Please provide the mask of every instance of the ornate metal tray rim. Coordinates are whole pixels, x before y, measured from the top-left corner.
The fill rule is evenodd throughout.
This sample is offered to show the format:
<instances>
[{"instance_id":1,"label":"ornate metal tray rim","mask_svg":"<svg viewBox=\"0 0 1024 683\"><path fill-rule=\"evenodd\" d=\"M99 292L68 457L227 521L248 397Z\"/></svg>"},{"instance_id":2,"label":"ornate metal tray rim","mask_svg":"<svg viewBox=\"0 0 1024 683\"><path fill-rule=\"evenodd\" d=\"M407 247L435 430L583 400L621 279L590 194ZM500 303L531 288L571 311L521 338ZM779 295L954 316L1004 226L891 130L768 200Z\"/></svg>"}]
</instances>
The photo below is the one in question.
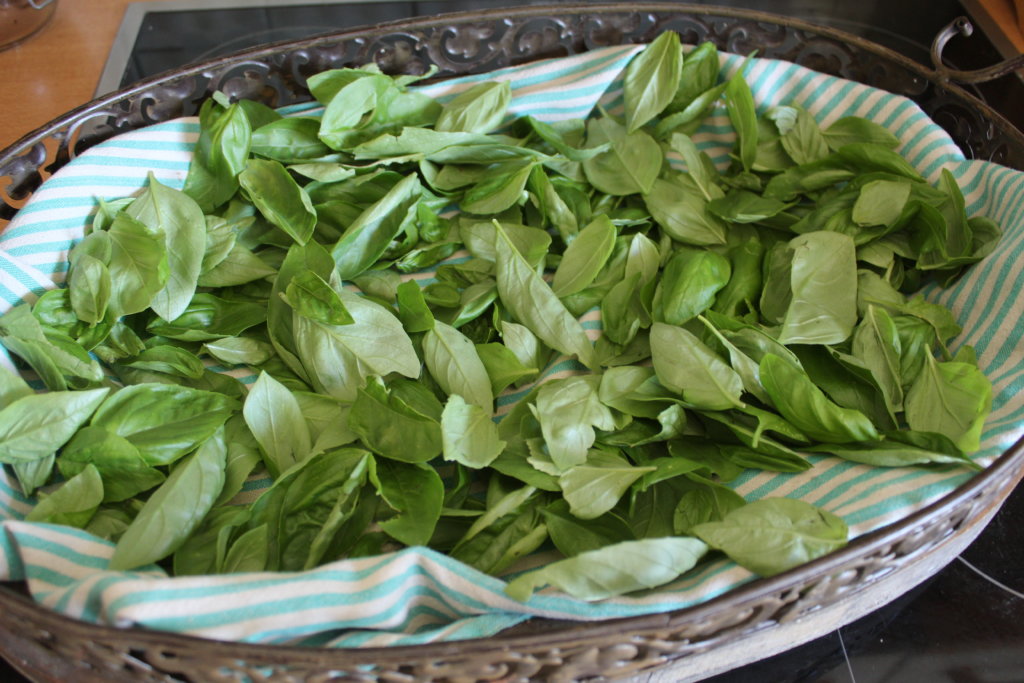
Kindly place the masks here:
<instances>
[{"instance_id":1,"label":"ornate metal tray rim","mask_svg":"<svg viewBox=\"0 0 1024 683\"><path fill-rule=\"evenodd\" d=\"M663 613L590 622L555 622L532 633L504 633L488 638L402 646L337 649L231 642L231 657L281 665L323 664L326 656L331 667L373 665L383 661L442 659L511 651L552 650L563 644L622 642L624 637L696 623L730 609L740 610L769 595L796 595L817 580L841 573L861 557L905 540L910 533L970 502L990 486L1010 489L1024 474L1024 438L1020 439L983 470L952 492L899 521L854 539L846 548L771 578L757 579L698 605ZM642 3L625 7L608 4L571 4L567 3L425 16L324 34L297 41L281 41L169 71L86 103L29 133L0 152L0 169L63 127L70 126L63 143L69 145L78 125L93 116L112 112L120 101L177 79L199 75L227 66L237 67L273 56L283 49L297 50L348 39L371 38L392 32L507 18L523 18L551 13L592 15L655 12L680 12L707 18L724 17L781 25L844 42L892 61L926 80L967 100L1004 134L1024 146L1024 135L996 111L944 76L878 44L840 30L769 13L736 8L672 3ZM50 626L91 637L108 636L123 638L129 635L140 644L163 648L173 644L196 651L224 647L224 642L176 633L91 624L53 612L37 604L7 584L0 584L0 604L6 603L17 612L32 608ZM746 629L720 631L694 643L761 630L776 622L769 619L751 623ZM9 186L13 199L20 188ZM853 591L872 583L872 576ZM945 536L956 533L956 523Z\"/></svg>"}]
</instances>

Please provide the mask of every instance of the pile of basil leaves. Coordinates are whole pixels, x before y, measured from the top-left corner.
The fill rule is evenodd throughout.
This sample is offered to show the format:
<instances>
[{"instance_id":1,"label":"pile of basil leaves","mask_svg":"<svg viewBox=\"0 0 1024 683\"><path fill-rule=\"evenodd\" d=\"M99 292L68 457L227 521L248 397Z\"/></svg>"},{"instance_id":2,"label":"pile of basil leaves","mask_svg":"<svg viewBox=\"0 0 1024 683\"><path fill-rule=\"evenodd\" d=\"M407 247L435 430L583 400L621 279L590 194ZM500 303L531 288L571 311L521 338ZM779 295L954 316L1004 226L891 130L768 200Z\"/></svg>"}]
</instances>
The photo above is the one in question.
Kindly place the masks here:
<instances>
[{"instance_id":1,"label":"pile of basil leaves","mask_svg":"<svg viewBox=\"0 0 1024 683\"><path fill-rule=\"evenodd\" d=\"M945 284L993 249L1001 232L991 220L966 216L962 194L948 172L933 188L894 150L899 140L875 123L849 116L823 129L799 106L777 106L759 115L742 73L719 83L719 56L709 43L684 55L677 34L665 33L633 58L624 77L624 119L600 111L586 121L508 120L509 83L488 80L441 104L374 68L330 70L308 80L323 116L285 118L258 103L216 97L202 106L200 138L183 192L151 180L140 196L101 204L90 232L72 249L66 286L0 318L0 339L50 390L39 394L11 372L1 373L0 455L28 493L50 483L27 519L72 525L117 542L110 568L129 569L160 561L177 575L304 568L408 545L429 545L485 572L500 573L526 554L549 547L565 558L515 578L508 591L521 599L547 583L589 600L671 582L713 549L766 576L842 547L848 532L841 518L800 501L778 498L748 503L726 485L746 468L795 473L810 466L805 453L828 454L871 465L970 464L992 393L969 348L946 349L959 328L948 310L909 294L929 280ZM737 135L730 168L721 174L688 137L722 101ZM247 480L265 470L273 482L250 504L231 504ZM223 369L250 366L259 376L249 388ZM580 318L597 310L602 331L593 342ZM579 370L539 382L567 355ZM511 390L518 401L496 421L496 397Z\"/></svg>"}]
</instances>

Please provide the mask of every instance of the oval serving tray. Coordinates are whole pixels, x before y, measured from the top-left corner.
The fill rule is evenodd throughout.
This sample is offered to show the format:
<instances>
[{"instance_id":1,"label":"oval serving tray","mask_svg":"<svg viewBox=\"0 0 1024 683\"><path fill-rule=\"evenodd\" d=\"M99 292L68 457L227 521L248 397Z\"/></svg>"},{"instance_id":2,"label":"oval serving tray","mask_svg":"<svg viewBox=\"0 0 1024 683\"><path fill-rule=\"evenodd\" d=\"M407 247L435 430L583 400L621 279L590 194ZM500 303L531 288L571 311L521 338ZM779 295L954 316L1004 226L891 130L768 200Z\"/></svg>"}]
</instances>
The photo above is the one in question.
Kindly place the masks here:
<instances>
[{"instance_id":1,"label":"oval serving tray","mask_svg":"<svg viewBox=\"0 0 1024 683\"><path fill-rule=\"evenodd\" d=\"M36 605L15 586L0 586L0 648L26 675L38 680L200 680L495 681L541 680L563 681L626 676L668 667L666 680L696 680L795 646L866 614L934 574L974 539L1024 473L1024 445L1019 441L985 470L947 496L899 522L860 537L843 550L778 576L753 582L700 605L670 613L587 624L536 620L489 639L413 646L338 650L226 643L167 633L95 626L64 617ZM376 61L388 72L421 73L436 64L439 77L465 74L617 44L647 42L666 29L679 32L685 43L711 41L724 50L786 60L910 97L951 134L967 155L1024 169L1024 136L982 102L908 59L857 37L789 19L749 11L670 4L640 4L624 9L613 6L557 5L420 18L255 49L170 72L82 106L34 132L0 153L0 174L10 177L0 208L0 219L10 219L45 179L78 152L121 132L196 112L203 98L216 90L277 106L310 100L304 78L325 69Z\"/></svg>"}]
</instances>

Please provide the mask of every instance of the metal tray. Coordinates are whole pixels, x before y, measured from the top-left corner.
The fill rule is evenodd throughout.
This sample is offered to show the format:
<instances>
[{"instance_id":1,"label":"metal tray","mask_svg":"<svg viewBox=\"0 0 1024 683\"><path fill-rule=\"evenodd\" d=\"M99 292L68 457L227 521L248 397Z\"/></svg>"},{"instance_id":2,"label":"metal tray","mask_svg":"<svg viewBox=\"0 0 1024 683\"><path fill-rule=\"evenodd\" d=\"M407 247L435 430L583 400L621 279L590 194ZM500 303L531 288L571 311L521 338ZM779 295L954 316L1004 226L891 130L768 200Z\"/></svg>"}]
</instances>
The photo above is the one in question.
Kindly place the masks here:
<instances>
[{"instance_id":1,"label":"metal tray","mask_svg":"<svg viewBox=\"0 0 1024 683\"><path fill-rule=\"evenodd\" d=\"M442 681L447 682L604 680L659 670L674 681L696 680L793 647L830 631L885 604L937 572L975 538L1024 474L1024 439L957 490L903 520L854 540L845 549L772 578L757 580L700 605L669 613L586 624L535 620L488 639L413 646L338 650L216 642L177 634L91 625L59 615L33 603L19 584L0 585L0 651L30 679L58 681ZM217 90L277 106L311 100L305 78L322 70L376 61L386 72L423 73L436 64L439 77L474 73L548 57L564 56L608 45L647 42L666 29L678 32L686 43L713 41L720 49L781 59L910 97L951 134L967 155L1024 170L1024 136L992 109L950 80L961 75L940 67L935 72L857 36L791 19L745 10L663 3L629 5L557 5L425 17L258 48L166 73L81 106L0 151L0 176L10 180L0 191L0 230L49 175L82 150L114 135L160 121L196 113L203 99Z\"/></svg>"}]
</instances>

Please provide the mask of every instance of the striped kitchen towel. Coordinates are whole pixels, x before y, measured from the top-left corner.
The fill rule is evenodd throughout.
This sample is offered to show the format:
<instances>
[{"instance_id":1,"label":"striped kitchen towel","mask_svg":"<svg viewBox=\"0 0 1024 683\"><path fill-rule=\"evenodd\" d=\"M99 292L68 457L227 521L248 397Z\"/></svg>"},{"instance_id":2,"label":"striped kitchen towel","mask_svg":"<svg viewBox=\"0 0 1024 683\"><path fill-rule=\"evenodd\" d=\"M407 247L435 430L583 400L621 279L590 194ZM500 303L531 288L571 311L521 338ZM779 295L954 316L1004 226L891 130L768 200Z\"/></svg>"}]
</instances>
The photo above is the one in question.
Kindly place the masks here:
<instances>
[{"instance_id":1,"label":"striped kitchen towel","mask_svg":"<svg viewBox=\"0 0 1024 683\"><path fill-rule=\"evenodd\" d=\"M587 604L548 589L522 604L504 595L504 582L425 548L409 548L387 555L336 562L306 572L170 578L158 569L116 573L106 569L112 545L73 528L20 521L32 504L5 473L0 475L0 578L25 581L36 600L49 608L92 622L170 630L225 640L348 647L406 644L489 636L533 616L582 620L596 620L667 611L699 603L752 579L749 572L724 559L707 563L656 592ZM980 365L994 384L994 406L977 460L988 464L1024 433L1024 326L1019 324L1024 298L1024 174L991 163L966 160L948 136L910 100L780 61L752 59L746 73L759 109L798 102L825 125L847 115L864 116L888 128L902 140L900 151L932 183L947 168L963 186L969 215L985 214L1000 222L1005 232L1000 248L947 290L927 289L926 296L951 308L964 330L955 343L975 346ZM63 283L67 252L96 212L97 200L123 197L141 189L150 170L162 183L181 188L198 134L196 119L179 119L121 135L86 151L47 181L0 236L0 312ZM748 471L735 486L748 501L771 495L800 498L841 515L856 536L895 521L950 492L971 476L958 468L873 468L824 456L812 456L813 468L797 474ZM444 100L482 80L508 79L513 89L512 115L529 114L546 121L585 117L598 105L613 113L622 109L622 70L640 46L622 46L421 86L419 90ZM735 136L722 106L709 117L693 139L721 168L725 166ZM742 67L743 57L722 54L723 77ZM310 106L297 106L288 112L309 111Z\"/></svg>"}]
</instances>

